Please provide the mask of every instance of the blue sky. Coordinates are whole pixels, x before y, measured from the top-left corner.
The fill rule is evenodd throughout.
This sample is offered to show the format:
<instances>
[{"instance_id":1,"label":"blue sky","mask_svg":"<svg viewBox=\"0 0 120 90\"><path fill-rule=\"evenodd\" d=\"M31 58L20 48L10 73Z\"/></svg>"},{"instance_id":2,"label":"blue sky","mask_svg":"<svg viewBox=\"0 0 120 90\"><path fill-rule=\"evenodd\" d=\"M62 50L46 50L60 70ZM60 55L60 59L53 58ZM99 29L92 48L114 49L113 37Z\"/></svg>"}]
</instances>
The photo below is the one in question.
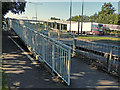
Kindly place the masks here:
<instances>
[{"instance_id":1,"label":"blue sky","mask_svg":"<svg viewBox=\"0 0 120 90\"><path fill-rule=\"evenodd\" d=\"M50 17L55 17L65 20L69 18L69 12L70 2L39 2L35 1L37 2L34 1L33 3L37 3L37 15L38 19L50 19ZM101 6L105 3L103 2L84 2L84 15L89 15L87 16L93 15L96 11L96 13L101 10ZM22 15L16 15L9 13L5 16L7 17L22 18L23 16L27 16L30 19L36 15L35 12L36 12L35 10L36 6L35 4L27 3L26 8L25 14L24 12ZM72 16L78 15L81 14L81 2L73 2L72 5ZM118 12L118 2L110 2L114 5L112 6L115 7L116 11L117 14ZM42 5L38 5L41 3L42 3Z\"/></svg>"}]
</instances>

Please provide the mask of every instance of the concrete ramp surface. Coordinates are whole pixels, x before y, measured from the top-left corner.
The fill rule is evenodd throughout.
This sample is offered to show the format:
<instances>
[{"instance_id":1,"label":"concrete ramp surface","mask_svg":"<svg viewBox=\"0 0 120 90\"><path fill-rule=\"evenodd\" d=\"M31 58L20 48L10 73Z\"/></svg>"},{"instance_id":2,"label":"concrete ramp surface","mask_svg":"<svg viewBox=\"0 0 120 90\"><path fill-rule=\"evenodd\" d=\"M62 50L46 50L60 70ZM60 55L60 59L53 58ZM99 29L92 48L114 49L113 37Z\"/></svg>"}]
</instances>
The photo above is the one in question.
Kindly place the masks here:
<instances>
[{"instance_id":1,"label":"concrete ramp surface","mask_svg":"<svg viewBox=\"0 0 120 90\"><path fill-rule=\"evenodd\" d=\"M43 64L36 64L34 65L24 53L28 53L20 50L15 44L8 36L9 35L7 31L3 31L2 43L3 47L2 49L3 57L3 70L4 70L7 77L8 86L11 88L114 88L119 89L118 83L117 80L105 73L99 71L91 67L84 63L78 58L76 57L72 58L71 63L71 85L69 86L65 85L67 84L59 83L59 82L52 79L52 76L44 66ZM20 43L22 45L21 42L16 35L15 41ZM24 48L25 46L20 46ZM11 34L10 34L11 36L13 35Z\"/></svg>"}]
</instances>

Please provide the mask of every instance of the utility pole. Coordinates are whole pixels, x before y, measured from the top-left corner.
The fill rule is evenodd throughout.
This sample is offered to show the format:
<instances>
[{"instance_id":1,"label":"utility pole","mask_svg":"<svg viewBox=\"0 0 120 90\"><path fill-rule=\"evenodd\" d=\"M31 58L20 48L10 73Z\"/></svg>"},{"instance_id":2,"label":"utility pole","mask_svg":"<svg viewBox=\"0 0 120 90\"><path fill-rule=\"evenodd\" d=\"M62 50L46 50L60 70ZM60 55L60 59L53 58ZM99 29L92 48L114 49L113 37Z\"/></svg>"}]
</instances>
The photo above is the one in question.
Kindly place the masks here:
<instances>
[{"instance_id":1,"label":"utility pole","mask_svg":"<svg viewBox=\"0 0 120 90\"><path fill-rule=\"evenodd\" d=\"M68 31L71 31L71 22L72 10L72 0L71 0L70 5L70 30Z\"/></svg>"},{"instance_id":2,"label":"utility pole","mask_svg":"<svg viewBox=\"0 0 120 90\"><path fill-rule=\"evenodd\" d=\"M36 15L36 30L37 28L37 5L42 5L42 3L38 3L28 2L35 5L35 9Z\"/></svg>"},{"instance_id":3,"label":"utility pole","mask_svg":"<svg viewBox=\"0 0 120 90\"><path fill-rule=\"evenodd\" d=\"M80 15L78 15L78 34L79 36L79 32L80 22Z\"/></svg>"},{"instance_id":4,"label":"utility pole","mask_svg":"<svg viewBox=\"0 0 120 90\"><path fill-rule=\"evenodd\" d=\"M82 13L81 24L81 35L82 35L83 23L83 14L84 4L84 0L82 2Z\"/></svg>"},{"instance_id":5,"label":"utility pole","mask_svg":"<svg viewBox=\"0 0 120 90\"><path fill-rule=\"evenodd\" d=\"M36 6L36 25L37 23L37 4Z\"/></svg>"},{"instance_id":6,"label":"utility pole","mask_svg":"<svg viewBox=\"0 0 120 90\"><path fill-rule=\"evenodd\" d=\"M118 8L118 14L120 14L120 8ZM120 0L118 3L118 7L120 7Z\"/></svg>"}]
</instances>

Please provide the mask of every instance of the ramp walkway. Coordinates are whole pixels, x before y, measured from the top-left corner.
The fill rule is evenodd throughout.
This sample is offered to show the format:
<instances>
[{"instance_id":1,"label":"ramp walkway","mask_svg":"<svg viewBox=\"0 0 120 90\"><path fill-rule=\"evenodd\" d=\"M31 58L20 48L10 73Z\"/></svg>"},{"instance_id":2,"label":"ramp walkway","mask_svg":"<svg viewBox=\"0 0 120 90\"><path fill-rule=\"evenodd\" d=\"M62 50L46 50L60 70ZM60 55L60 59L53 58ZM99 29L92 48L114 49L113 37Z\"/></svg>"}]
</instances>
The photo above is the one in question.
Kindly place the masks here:
<instances>
[{"instance_id":1,"label":"ramp walkway","mask_svg":"<svg viewBox=\"0 0 120 90\"><path fill-rule=\"evenodd\" d=\"M119 89L119 86L117 80L105 73L99 71L89 66L81 61L82 60L76 57L72 58L71 63L71 85L69 86L63 83L59 83L58 81L53 79L52 76L44 66L44 65L40 63L38 64L33 64L30 60L24 53L28 53L29 52L24 52L20 50L14 42L10 39L9 35L23 48L25 47L17 36L13 36L13 34L9 34L8 31L2 31L2 42L3 64L3 70L4 70L7 77L8 86L11 88L96 88L94 89L101 88L110 88Z\"/></svg>"}]
</instances>

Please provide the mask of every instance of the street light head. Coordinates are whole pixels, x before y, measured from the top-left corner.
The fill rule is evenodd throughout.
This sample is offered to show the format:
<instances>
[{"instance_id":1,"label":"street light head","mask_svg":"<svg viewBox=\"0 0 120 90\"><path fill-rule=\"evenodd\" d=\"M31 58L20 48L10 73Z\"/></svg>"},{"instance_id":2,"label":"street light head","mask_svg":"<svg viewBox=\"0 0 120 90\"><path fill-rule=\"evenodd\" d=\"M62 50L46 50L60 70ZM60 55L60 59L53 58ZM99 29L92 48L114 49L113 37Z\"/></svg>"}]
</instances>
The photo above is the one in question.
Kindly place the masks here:
<instances>
[{"instance_id":1,"label":"street light head","mask_svg":"<svg viewBox=\"0 0 120 90\"><path fill-rule=\"evenodd\" d=\"M37 3L33 2L29 2L27 3L38 5L43 5L43 3L41 3L35 2Z\"/></svg>"}]
</instances>

